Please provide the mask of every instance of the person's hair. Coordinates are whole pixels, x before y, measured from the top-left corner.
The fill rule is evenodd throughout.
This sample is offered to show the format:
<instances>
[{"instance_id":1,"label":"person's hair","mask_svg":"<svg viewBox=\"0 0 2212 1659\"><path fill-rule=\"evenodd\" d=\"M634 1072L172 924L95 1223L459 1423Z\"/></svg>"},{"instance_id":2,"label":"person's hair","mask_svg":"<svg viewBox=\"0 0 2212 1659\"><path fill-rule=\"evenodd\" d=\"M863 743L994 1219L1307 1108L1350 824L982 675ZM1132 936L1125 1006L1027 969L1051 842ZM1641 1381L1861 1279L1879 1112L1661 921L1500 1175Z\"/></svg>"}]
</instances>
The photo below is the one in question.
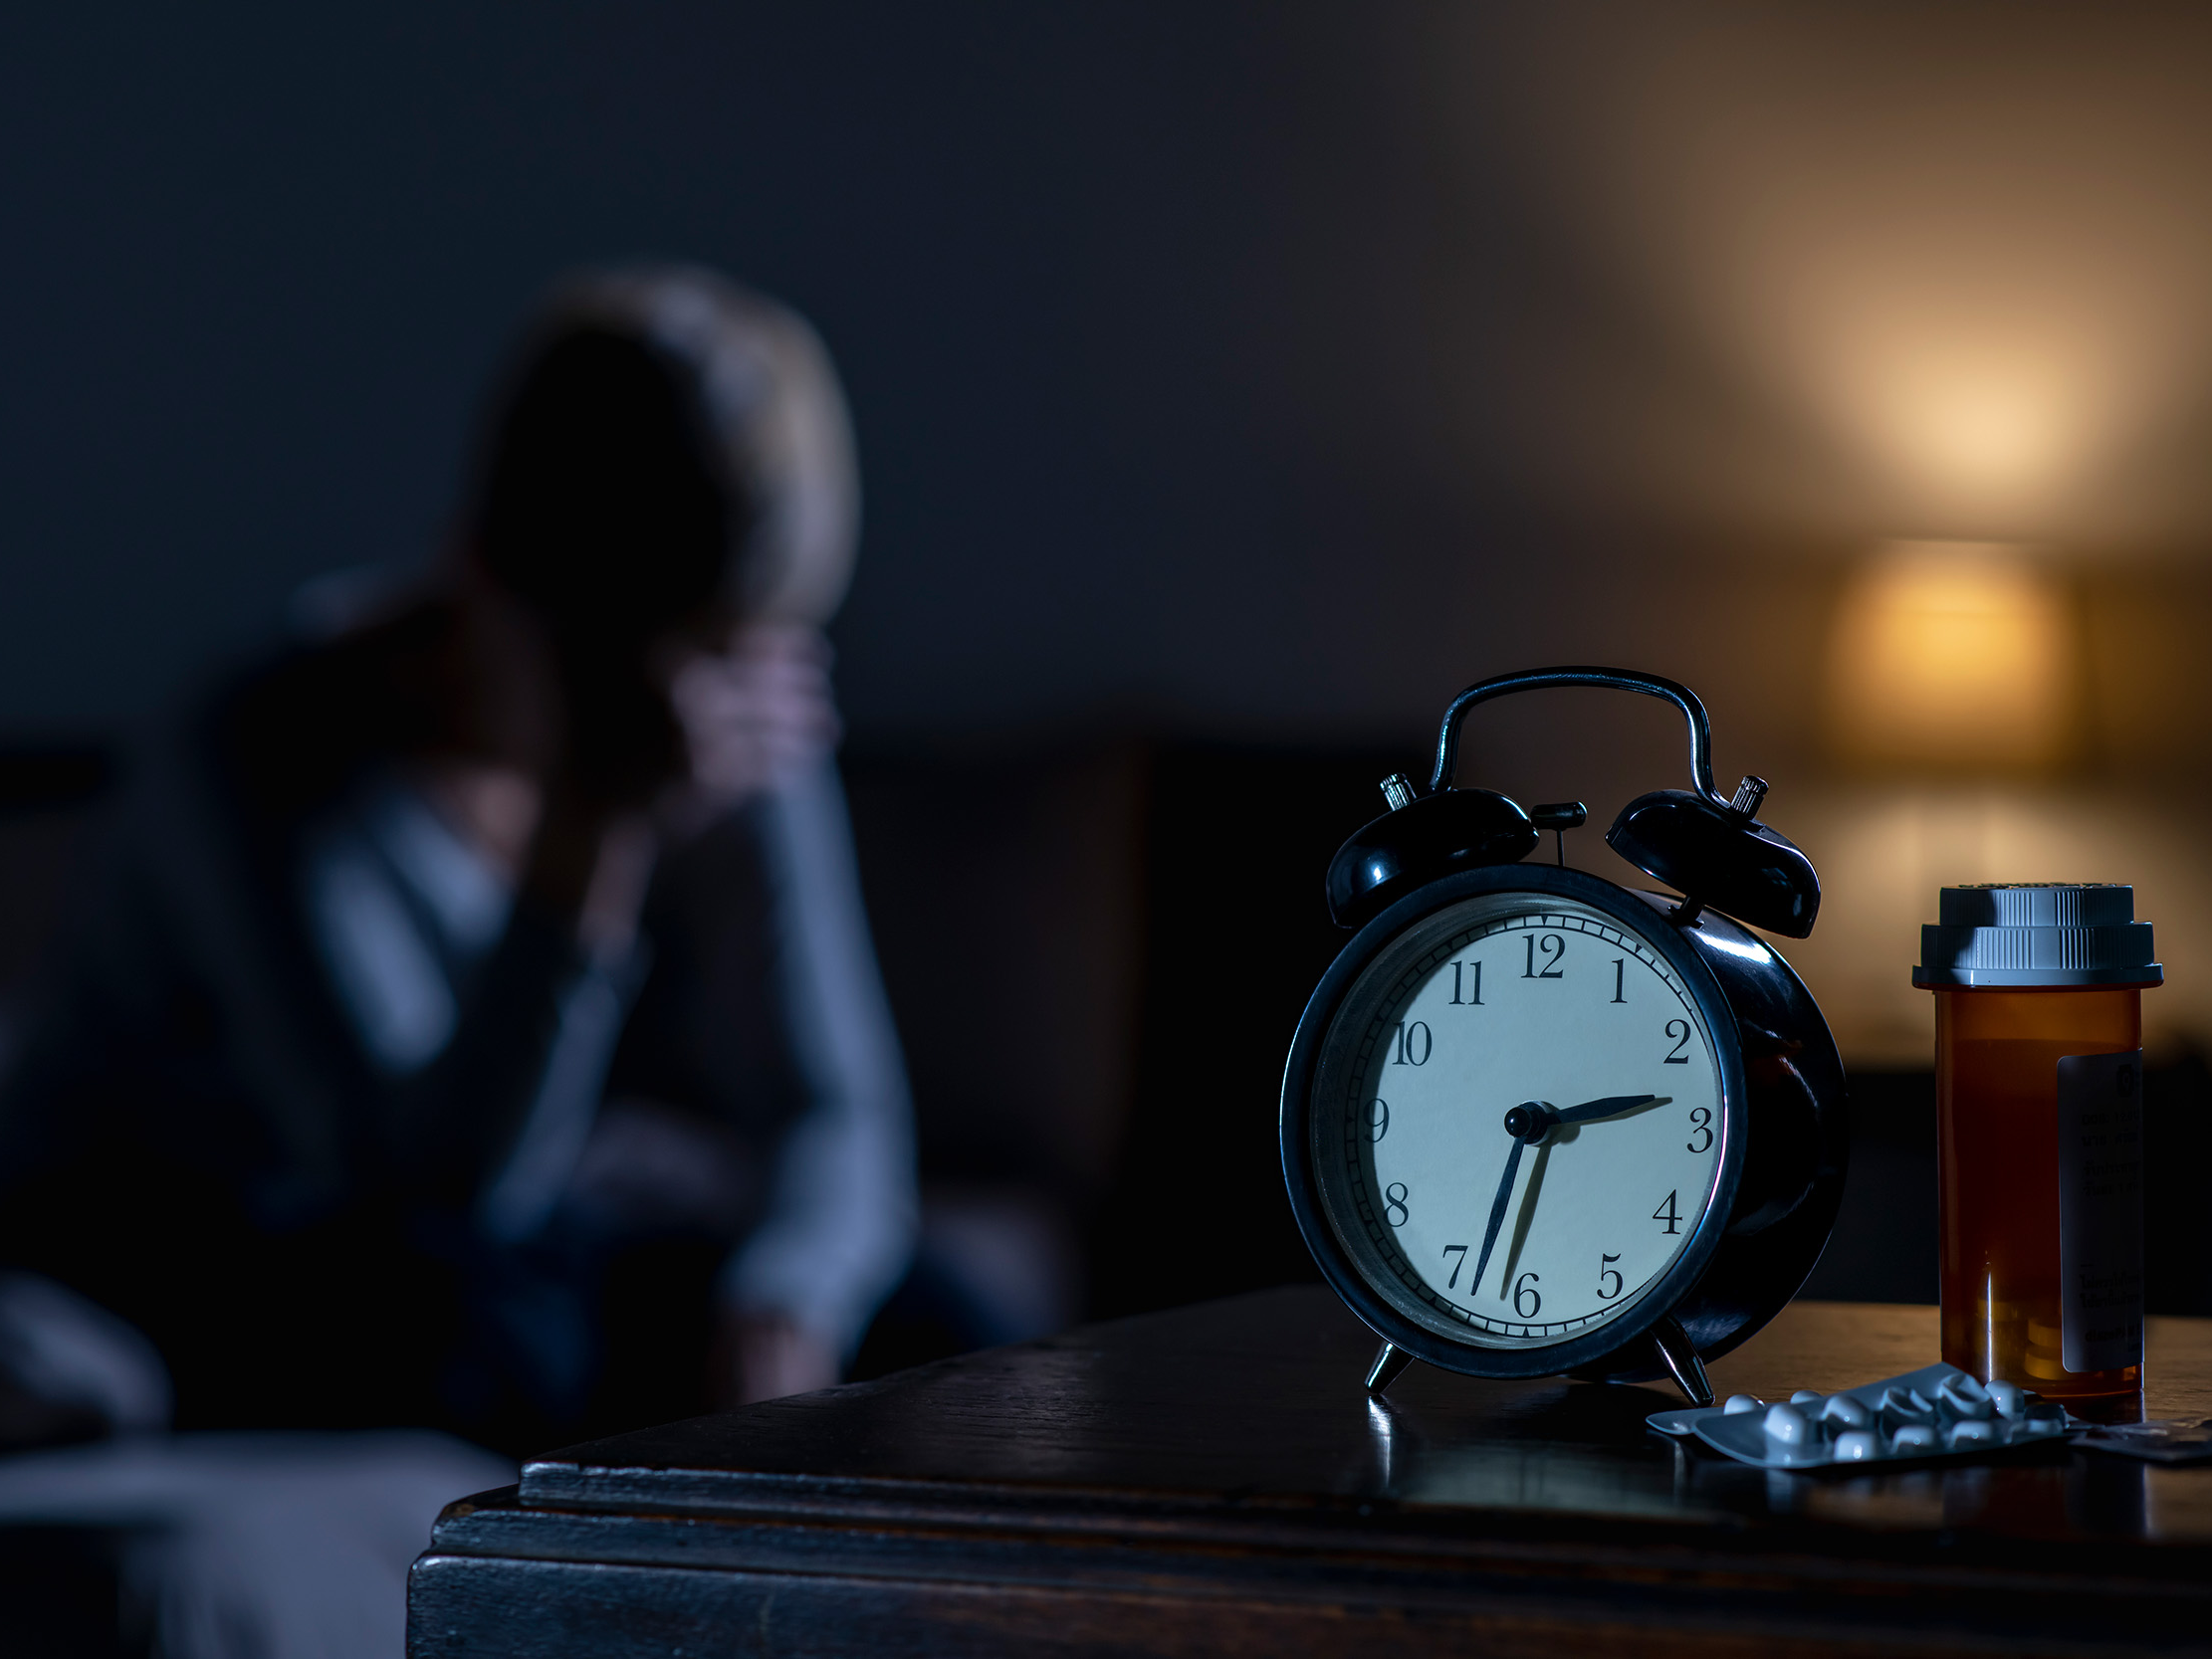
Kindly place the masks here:
<instances>
[{"instance_id":1,"label":"person's hair","mask_svg":"<svg viewBox=\"0 0 2212 1659\"><path fill-rule=\"evenodd\" d=\"M560 630L648 635L696 611L722 590L733 551L742 545L754 512L708 417L696 368L641 336L598 320L576 319L541 330L498 406L485 448L473 528L477 558L501 585L535 605Z\"/></svg>"},{"instance_id":2,"label":"person's hair","mask_svg":"<svg viewBox=\"0 0 2212 1659\"><path fill-rule=\"evenodd\" d=\"M831 359L805 320L785 307L694 266L642 266L585 274L558 285L544 307L496 406L480 456L469 529L479 563L499 582L554 617L593 630L661 626L715 595L743 617L819 625L836 609L850 575L858 525L858 488L849 420Z\"/></svg>"}]
</instances>

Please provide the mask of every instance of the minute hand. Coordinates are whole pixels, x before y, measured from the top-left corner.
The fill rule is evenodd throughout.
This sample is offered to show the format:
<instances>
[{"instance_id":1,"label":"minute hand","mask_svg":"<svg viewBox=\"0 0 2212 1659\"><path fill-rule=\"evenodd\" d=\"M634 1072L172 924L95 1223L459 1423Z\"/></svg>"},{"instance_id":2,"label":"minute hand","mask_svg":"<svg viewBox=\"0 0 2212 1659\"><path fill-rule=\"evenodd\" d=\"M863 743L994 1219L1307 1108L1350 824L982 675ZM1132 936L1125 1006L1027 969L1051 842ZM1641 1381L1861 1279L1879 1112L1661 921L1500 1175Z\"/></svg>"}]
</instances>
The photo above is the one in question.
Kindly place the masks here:
<instances>
[{"instance_id":1,"label":"minute hand","mask_svg":"<svg viewBox=\"0 0 2212 1659\"><path fill-rule=\"evenodd\" d=\"M1501 1180L1497 1189L1474 1275L1470 1281L1470 1293L1479 1286L1502 1225L1508 1202L1514 1187L1518 1167L1525 1142L1517 1136L1512 1142Z\"/></svg>"},{"instance_id":2,"label":"minute hand","mask_svg":"<svg viewBox=\"0 0 2212 1659\"><path fill-rule=\"evenodd\" d=\"M1648 1105L1662 1103L1671 1098L1647 1095L1608 1097L1557 1111L1556 1123L1565 1126L1597 1121L1620 1115Z\"/></svg>"}]
</instances>

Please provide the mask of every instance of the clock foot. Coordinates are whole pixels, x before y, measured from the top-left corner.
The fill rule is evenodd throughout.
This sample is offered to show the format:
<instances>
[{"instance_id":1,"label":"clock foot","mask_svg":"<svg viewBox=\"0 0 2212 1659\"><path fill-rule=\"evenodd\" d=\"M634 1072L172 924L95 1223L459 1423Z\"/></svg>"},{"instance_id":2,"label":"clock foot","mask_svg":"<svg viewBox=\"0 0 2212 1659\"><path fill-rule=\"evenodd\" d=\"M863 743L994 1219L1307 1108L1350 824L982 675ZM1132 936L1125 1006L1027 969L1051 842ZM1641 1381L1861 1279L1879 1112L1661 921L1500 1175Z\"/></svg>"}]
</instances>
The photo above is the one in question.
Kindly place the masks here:
<instances>
[{"instance_id":1,"label":"clock foot","mask_svg":"<svg viewBox=\"0 0 2212 1659\"><path fill-rule=\"evenodd\" d=\"M1379 1350L1365 1379L1365 1389L1371 1395L1381 1395L1400 1377L1412 1362L1412 1356L1386 1342Z\"/></svg>"},{"instance_id":2,"label":"clock foot","mask_svg":"<svg viewBox=\"0 0 2212 1659\"><path fill-rule=\"evenodd\" d=\"M1714 1403L1715 1396L1701 1360L1679 1321L1671 1315L1666 1315L1652 1330L1652 1338L1659 1358L1678 1386L1694 1406L1709 1407Z\"/></svg>"}]
</instances>

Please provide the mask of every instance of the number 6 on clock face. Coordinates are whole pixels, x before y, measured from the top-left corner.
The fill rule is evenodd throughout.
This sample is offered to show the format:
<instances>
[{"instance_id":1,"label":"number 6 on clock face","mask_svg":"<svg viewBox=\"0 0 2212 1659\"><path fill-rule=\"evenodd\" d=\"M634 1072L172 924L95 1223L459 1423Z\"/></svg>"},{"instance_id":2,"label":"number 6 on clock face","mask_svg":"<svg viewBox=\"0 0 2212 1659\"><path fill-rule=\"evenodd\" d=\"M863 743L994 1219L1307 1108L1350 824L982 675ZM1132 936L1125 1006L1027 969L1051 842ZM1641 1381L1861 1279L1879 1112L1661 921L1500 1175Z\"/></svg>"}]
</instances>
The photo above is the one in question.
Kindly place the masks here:
<instances>
[{"instance_id":1,"label":"number 6 on clock face","mask_svg":"<svg viewBox=\"0 0 2212 1659\"><path fill-rule=\"evenodd\" d=\"M1624 1317L1666 1273L1693 1236L1717 1188L1723 1153L1723 1075L1706 1016L1678 968L1632 923L1560 895L1499 893L1451 906L1377 957L1343 997L1328 1032L1313 1122L1315 1162L1329 1225L1363 1277L1406 1318L1458 1342L1499 1348L1556 1345ZM1506 1128L1506 1115L1527 1104L1519 1136Z\"/></svg>"}]
</instances>

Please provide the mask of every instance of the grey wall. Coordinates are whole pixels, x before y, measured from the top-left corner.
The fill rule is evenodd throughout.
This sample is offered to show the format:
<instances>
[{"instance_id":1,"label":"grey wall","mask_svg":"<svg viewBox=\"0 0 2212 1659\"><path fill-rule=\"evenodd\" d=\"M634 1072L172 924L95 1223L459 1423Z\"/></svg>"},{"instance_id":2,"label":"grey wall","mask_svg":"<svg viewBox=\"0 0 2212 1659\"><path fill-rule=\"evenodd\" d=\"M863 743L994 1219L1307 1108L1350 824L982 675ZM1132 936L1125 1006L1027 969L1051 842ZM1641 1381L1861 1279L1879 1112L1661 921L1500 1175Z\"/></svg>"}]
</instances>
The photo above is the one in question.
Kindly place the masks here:
<instances>
[{"instance_id":1,"label":"grey wall","mask_svg":"<svg viewBox=\"0 0 2212 1659\"><path fill-rule=\"evenodd\" d=\"M873 738L1135 723L1223 734L1366 738L1413 729L1463 679L1546 656L1622 655L1703 680L1769 749L1805 740L1793 719L1711 618L1772 633L1844 553L1873 533L2030 534L2085 548L2190 553L2212 520L2204 446L2212 371L2205 31L2182 8L1278 5L434 5L401 0L370 9L17 7L0 44L0 727L97 729L153 707L192 665L267 623L296 579L335 565L421 558L438 540L475 392L530 294L570 263L646 252L708 259L791 299L817 317L853 385L871 497L865 568L839 631L854 726ZM1973 457L1982 405L2015 414L2012 451Z\"/></svg>"}]
</instances>

